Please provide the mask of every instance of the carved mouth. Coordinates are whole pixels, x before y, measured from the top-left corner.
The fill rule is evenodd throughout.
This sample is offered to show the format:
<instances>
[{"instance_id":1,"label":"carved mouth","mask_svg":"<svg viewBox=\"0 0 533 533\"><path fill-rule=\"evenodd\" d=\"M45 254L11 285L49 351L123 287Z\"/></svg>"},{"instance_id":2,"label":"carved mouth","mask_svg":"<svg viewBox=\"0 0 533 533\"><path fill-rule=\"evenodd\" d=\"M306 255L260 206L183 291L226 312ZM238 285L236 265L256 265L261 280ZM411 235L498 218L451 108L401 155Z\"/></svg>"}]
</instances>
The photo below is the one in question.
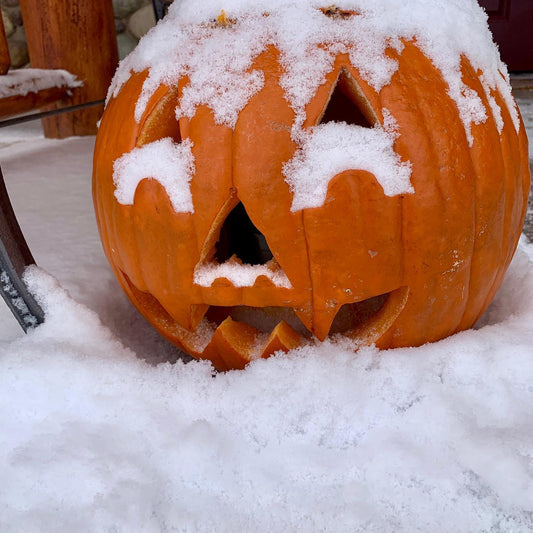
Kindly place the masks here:
<instances>
[{"instance_id":1,"label":"carved mouth","mask_svg":"<svg viewBox=\"0 0 533 533\"><path fill-rule=\"evenodd\" d=\"M136 288L125 273L121 272L130 296L138 308L143 314L162 335L188 353L199 359L210 359L217 370L240 369L252 360L268 357L278 350L286 351L315 341L314 337L302 324L292 309L283 307L211 306L195 331L189 331L178 324L167 312L154 296ZM389 329L406 305L410 290L404 286L390 292L351 304L346 304L340 308L330 330L329 338L340 336L353 340L356 348L377 342Z\"/></svg>"}]
</instances>

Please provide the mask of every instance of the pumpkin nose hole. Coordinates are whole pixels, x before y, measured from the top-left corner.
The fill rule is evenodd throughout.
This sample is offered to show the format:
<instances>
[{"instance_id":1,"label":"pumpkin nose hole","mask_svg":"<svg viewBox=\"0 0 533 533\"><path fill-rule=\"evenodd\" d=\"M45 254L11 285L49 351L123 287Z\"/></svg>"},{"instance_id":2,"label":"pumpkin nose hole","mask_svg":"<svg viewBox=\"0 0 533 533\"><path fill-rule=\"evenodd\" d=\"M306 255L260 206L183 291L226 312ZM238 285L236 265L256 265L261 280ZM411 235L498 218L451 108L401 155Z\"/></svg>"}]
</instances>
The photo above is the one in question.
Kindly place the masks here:
<instances>
[{"instance_id":1,"label":"pumpkin nose hole","mask_svg":"<svg viewBox=\"0 0 533 533\"><path fill-rule=\"evenodd\" d=\"M219 239L216 245L215 259L221 264L235 255L243 263L251 265L266 264L273 256L263 234L258 230L250 219L241 201L230 213L226 219L221 229Z\"/></svg>"},{"instance_id":2,"label":"pumpkin nose hole","mask_svg":"<svg viewBox=\"0 0 533 533\"><path fill-rule=\"evenodd\" d=\"M370 128L376 123L377 119L375 113L355 80L347 70L343 68L340 72L328 102L319 123L322 124L332 122L342 122L352 125Z\"/></svg>"}]
</instances>

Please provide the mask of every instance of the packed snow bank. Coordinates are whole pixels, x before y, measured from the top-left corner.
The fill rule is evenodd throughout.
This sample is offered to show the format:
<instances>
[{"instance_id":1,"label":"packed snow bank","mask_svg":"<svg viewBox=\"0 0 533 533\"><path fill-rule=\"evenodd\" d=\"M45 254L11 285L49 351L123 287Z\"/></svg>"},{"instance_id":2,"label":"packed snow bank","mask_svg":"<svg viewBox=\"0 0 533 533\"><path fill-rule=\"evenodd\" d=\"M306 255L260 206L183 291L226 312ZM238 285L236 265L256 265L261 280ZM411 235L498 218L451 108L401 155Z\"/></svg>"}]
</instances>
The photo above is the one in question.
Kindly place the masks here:
<instances>
[{"instance_id":1,"label":"packed snow bank","mask_svg":"<svg viewBox=\"0 0 533 533\"><path fill-rule=\"evenodd\" d=\"M245 371L215 375L207 363L147 365L178 356L142 319L123 295L101 251L92 209L90 175L94 138L42 139L42 131L29 132L34 123L3 130L0 139L0 161L15 209L36 260L68 289L75 302L46 273L34 271L32 283L48 313L47 322L26 337L4 307L0 306L0 529L1 533L76 531L158 532L163 531L352 531L377 532L449 531L458 532L499 531L528 532L533 528L533 246L522 242L499 293L476 329L425 347L382 352L369 348L354 354L344 346L325 344L251 364ZM524 106L526 125L532 126L531 107Z\"/></svg>"},{"instance_id":2,"label":"packed snow bank","mask_svg":"<svg viewBox=\"0 0 533 533\"><path fill-rule=\"evenodd\" d=\"M531 531L533 520L533 246L522 242L498 296L485 316L483 327L419 348L381 352L371 347L352 354L348 346L325 343L250 364L245 370L215 375L207 362L148 365L127 349L101 324L96 314L71 299L50 276L38 269L30 270L27 279L48 315L46 323L28 335L0 346L1 500L4 504L0 522L1 531L161 531L174 529L192 531Z\"/></svg>"}]
</instances>

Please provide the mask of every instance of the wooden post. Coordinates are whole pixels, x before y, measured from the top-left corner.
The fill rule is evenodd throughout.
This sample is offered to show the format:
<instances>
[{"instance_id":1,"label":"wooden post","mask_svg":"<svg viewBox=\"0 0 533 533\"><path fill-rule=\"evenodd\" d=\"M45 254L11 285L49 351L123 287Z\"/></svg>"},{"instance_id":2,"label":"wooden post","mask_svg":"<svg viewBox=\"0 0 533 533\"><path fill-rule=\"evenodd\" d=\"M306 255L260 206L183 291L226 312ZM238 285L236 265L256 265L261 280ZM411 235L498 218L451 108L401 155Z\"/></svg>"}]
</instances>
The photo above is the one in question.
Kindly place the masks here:
<instances>
[{"instance_id":1,"label":"wooden post","mask_svg":"<svg viewBox=\"0 0 533 533\"><path fill-rule=\"evenodd\" d=\"M2 19L0 15L0 75L6 74L9 68L10 64L10 56L8 44L4 26Z\"/></svg>"},{"instance_id":2,"label":"wooden post","mask_svg":"<svg viewBox=\"0 0 533 533\"><path fill-rule=\"evenodd\" d=\"M74 90L70 104L77 104L104 98L113 74L118 63L118 56L112 4L112 0L19 0L26 33L31 64L34 68L57 69L66 69L84 82L84 86ZM47 137L62 138L74 135L91 135L96 133L96 124L102 113L103 107L99 106L80 111L43 119L43 129Z\"/></svg>"}]
</instances>

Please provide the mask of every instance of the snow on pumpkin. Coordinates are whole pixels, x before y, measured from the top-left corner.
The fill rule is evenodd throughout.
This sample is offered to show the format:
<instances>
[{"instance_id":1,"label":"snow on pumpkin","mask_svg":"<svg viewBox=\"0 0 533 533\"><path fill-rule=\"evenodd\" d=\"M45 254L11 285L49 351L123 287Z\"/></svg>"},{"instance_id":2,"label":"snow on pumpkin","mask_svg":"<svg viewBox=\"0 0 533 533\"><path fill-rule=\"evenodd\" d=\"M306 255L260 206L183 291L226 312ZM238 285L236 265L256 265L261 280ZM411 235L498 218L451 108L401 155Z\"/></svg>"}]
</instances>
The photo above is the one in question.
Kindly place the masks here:
<instances>
[{"instance_id":1,"label":"snow on pumpkin","mask_svg":"<svg viewBox=\"0 0 533 533\"><path fill-rule=\"evenodd\" d=\"M135 192L139 183L146 178L157 179L165 189L176 213L193 211L192 198L189 183L194 171L194 162L191 150L191 143L187 141L179 144L174 143L171 138L166 138L144 145L125 154L115 161L114 166L113 179L116 187L115 194L118 202L124 205L133 205Z\"/></svg>"},{"instance_id":2,"label":"snow on pumpkin","mask_svg":"<svg viewBox=\"0 0 533 533\"><path fill-rule=\"evenodd\" d=\"M356 346L375 343L380 348L420 345L471 327L494 297L516 247L526 208L524 193L530 182L526 137L498 51L488 29L486 15L474 0L450 1L345 0L330 8L315 0L208 0L175 2L167 15L120 65L111 87L95 150L95 199L104 249L129 297L161 334L195 357L211 359L218 369L241 368L254 358L341 334ZM283 318L273 329L259 330L243 317L242 309L283 309ZM137 186L145 178L150 178L140 191Z\"/></svg>"},{"instance_id":3,"label":"snow on pumpkin","mask_svg":"<svg viewBox=\"0 0 533 533\"><path fill-rule=\"evenodd\" d=\"M331 177L352 169L364 170L373 174L387 196L405 194L414 192L410 182L411 166L409 162L403 162L394 150L394 144L397 134L394 121L384 109L385 127L378 124L372 128L350 125L343 122L322 124L309 129L302 138L301 146L292 159L284 165L284 175L294 195L291 210L295 211L307 208L319 207L324 204Z\"/></svg>"}]
</instances>

